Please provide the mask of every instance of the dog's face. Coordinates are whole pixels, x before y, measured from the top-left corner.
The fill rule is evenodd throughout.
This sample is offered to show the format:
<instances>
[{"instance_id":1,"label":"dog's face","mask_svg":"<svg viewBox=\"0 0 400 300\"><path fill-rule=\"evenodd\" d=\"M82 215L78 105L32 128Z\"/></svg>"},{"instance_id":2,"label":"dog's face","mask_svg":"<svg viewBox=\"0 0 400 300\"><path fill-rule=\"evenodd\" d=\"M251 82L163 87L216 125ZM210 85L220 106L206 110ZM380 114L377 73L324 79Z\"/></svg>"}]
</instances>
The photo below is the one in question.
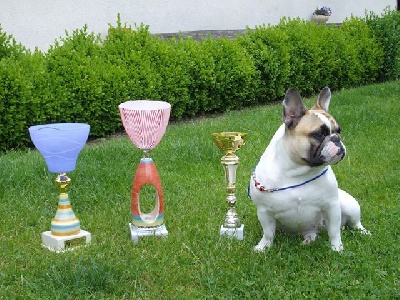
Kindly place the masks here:
<instances>
[{"instance_id":1,"label":"dog's face","mask_svg":"<svg viewBox=\"0 0 400 300\"><path fill-rule=\"evenodd\" d=\"M286 141L289 145L291 160L301 165L318 166L332 164L336 164L344 158L346 153L346 149L340 138L340 127L333 117L327 112L329 105L331 94L329 88L324 88L319 95L316 103L312 109L308 110L303 103L300 94L294 89L289 89L286 94L283 104L283 118L286 128L285 137Z\"/></svg>"}]
</instances>

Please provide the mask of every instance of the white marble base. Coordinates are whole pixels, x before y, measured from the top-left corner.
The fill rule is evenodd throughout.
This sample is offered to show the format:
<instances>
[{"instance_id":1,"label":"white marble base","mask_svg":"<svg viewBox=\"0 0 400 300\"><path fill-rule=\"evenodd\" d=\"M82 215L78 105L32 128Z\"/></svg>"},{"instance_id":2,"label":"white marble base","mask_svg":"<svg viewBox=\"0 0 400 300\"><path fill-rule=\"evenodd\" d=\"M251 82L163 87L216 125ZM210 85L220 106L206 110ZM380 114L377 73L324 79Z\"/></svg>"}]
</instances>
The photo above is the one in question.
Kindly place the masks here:
<instances>
[{"instance_id":1,"label":"white marble base","mask_svg":"<svg viewBox=\"0 0 400 300\"><path fill-rule=\"evenodd\" d=\"M235 238L239 240L243 240L244 238L244 224L241 224L241 227L237 228L227 228L222 225L221 224L220 233L221 236L226 235L229 237L231 237Z\"/></svg>"},{"instance_id":2,"label":"white marble base","mask_svg":"<svg viewBox=\"0 0 400 300\"><path fill-rule=\"evenodd\" d=\"M60 252L73 249L75 247L85 245L91 243L91 233L81 229L79 233L71 236L56 236L51 234L51 231L47 231L42 233L42 245L52 251Z\"/></svg>"},{"instance_id":3,"label":"white marble base","mask_svg":"<svg viewBox=\"0 0 400 300\"><path fill-rule=\"evenodd\" d=\"M134 243L138 243L139 239L140 238L148 236L156 236L160 237L167 238L168 234L165 224L158 226L149 228L137 227L130 223L129 223L131 238Z\"/></svg>"}]
</instances>

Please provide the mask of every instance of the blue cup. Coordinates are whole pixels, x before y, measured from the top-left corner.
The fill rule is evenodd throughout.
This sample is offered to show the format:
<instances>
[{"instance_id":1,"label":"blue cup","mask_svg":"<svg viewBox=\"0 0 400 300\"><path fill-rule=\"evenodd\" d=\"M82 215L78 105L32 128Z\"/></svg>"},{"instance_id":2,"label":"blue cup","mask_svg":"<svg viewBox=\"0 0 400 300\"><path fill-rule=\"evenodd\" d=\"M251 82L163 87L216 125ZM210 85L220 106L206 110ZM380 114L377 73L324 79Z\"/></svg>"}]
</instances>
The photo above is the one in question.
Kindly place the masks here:
<instances>
[{"instance_id":1,"label":"blue cup","mask_svg":"<svg viewBox=\"0 0 400 300\"><path fill-rule=\"evenodd\" d=\"M49 171L55 173L65 173L75 170L76 162L79 154L86 142L90 131L90 125L82 123L55 123L57 124L36 125L29 128L30 137L35 146L45 159Z\"/></svg>"}]
</instances>

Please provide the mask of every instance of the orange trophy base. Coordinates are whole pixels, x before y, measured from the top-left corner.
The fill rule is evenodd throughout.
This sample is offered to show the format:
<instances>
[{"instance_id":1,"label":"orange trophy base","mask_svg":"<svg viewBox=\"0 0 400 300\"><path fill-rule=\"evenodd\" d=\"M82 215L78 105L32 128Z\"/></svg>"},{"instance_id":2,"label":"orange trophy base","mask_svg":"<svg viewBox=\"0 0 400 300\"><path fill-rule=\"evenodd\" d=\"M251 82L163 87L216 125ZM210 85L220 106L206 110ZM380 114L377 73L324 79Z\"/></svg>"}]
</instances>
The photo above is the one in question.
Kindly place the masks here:
<instances>
[{"instance_id":1,"label":"orange trophy base","mask_svg":"<svg viewBox=\"0 0 400 300\"><path fill-rule=\"evenodd\" d=\"M141 159L136 172L133 184L131 208L132 212L132 219L129 225L131 234L131 238L136 244L140 237L153 236L168 237L168 232L164 223L164 210L163 195L160 178L154 162L151 158L146 157ZM156 190L156 201L154 209L149 213L142 213L140 207L140 194L141 188L145 185L152 185Z\"/></svg>"}]
</instances>

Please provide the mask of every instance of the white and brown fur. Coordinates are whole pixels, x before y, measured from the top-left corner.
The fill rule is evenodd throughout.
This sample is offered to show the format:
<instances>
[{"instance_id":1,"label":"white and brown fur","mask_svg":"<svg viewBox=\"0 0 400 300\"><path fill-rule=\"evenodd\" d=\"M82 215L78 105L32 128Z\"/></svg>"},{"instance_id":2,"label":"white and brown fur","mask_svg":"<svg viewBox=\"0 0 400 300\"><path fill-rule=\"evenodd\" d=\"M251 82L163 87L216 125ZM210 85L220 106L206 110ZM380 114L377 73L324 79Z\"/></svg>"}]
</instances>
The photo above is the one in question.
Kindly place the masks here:
<instances>
[{"instance_id":1,"label":"white and brown fur","mask_svg":"<svg viewBox=\"0 0 400 300\"><path fill-rule=\"evenodd\" d=\"M294 188L271 193L257 189L252 176L250 184L249 194L257 208L257 215L263 230L263 235L255 250L262 251L267 247L272 246L276 229L292 232L297 232L303 235L305 244L309 244L316 239L318 231L322 223L326 227L333 251L343 251L340 231L342 226L346 225L352 228L356 228L367 234L369 232L361 225L360 216L360 207L357 201L350 195L339 188L334 173L329 165L337 163L343 159L346 153L346 149L340 137L341 128L328 111L331 95L330 88L324 88L319 95L316 103L312 109L308 110L304 105L300 95L295 89L288 89L283 104L283 123L273 137L255 169L254 173L257 180L267 188L276 188L295 185L315 177L328 168L326 174L311 182Z\"/></svg>"}]
</instances>

